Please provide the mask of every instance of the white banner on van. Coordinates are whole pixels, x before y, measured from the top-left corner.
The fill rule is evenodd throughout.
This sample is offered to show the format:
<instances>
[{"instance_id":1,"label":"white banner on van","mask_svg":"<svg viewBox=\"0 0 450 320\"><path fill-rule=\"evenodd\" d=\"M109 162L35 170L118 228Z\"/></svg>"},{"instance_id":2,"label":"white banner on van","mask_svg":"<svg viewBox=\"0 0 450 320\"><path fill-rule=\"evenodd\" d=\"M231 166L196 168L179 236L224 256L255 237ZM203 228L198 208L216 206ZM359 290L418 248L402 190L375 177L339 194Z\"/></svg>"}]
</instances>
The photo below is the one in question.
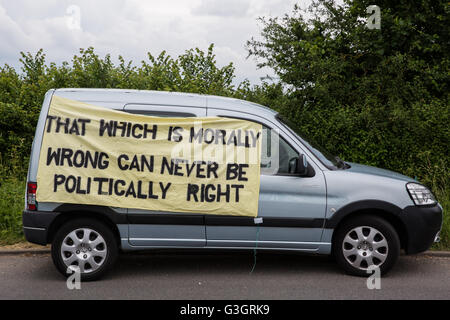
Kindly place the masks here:
<instances>
[{"instance_id":1,"label":"white banner on van","mask_svg":"<svg viewBox=\"0 0 450 320\"><path fill-rule=\"evenodd\" d=\"M261 125L253 122L237 119L217 117L189 118L163 118L132 114L53 96L46 121L37 176L37 201L97 205L158 211L247 216L257 217L260 179Z\"/></svg>"}]
</instances>

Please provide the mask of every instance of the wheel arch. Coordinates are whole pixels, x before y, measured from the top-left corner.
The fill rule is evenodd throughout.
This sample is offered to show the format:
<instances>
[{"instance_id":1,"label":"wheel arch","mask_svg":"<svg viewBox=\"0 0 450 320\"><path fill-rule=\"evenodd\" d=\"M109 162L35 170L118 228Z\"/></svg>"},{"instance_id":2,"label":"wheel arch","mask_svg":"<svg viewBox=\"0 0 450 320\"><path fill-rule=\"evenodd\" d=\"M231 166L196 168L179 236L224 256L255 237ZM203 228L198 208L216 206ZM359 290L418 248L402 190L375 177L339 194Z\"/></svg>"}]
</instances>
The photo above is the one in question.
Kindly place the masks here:
<instances>
[{"instance_id":1,"label":"wheel arch","mask_svg":"<svg viewBox=\"0 0 450 320\"><path fill-rule=\"evenodd\" d=\"M408 242L408 235L406 227L400 216L402 211L399 207L387 202L375 200L370 200L366 201L359 201L345 206L336 212L331 219L328 219L325 224L325 228L333 229L332 242L333 247L337 230L348 221L357 216L364 215L362 214L376 216L385 220L393 226L399 237L401 248L403 249L407 248Z\"/></svg>"},{"instance_id":2,"label":"wheel arch","mask_svg":"<svg viewBox=\"0 0 450 320\"><path fill-rule=\"evenodd\" d=\"M127 223L125 215L122 217L111 209L107 207L97 206L63 204L54 210L60 212L49 226L47 236L47 243L51 243L53 240L56 233L60 227L70 220L81 218L87 218L94 219L101 222L107 226L112 230L118 245L120 248L120 233L117 224L120 223Z\"/></svg>"}]
</instances>

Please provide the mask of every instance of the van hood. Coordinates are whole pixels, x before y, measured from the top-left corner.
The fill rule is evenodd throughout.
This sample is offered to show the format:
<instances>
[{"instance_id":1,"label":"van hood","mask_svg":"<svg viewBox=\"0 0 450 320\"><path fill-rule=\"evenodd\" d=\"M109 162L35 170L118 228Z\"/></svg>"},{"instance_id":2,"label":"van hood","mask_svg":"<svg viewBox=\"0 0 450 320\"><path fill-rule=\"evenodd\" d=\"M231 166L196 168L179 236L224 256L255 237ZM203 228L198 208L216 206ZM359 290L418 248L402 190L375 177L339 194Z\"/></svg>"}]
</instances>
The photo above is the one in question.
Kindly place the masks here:
<instances>
[{"instance_id":1,"label":"van hood","mask_svg":"<svg viewBox=\"0 0 450 320\"><path fill-rule=\"evenodd\" d=\"M357 173L373 175L386 177L390 178L404 181L409 182L415 181L413 178L406 176L396 172L371 166L359 164L357 163L348 162L348 163L351 167L347 169L348 171Z\"/></svg>"}]
</instances>

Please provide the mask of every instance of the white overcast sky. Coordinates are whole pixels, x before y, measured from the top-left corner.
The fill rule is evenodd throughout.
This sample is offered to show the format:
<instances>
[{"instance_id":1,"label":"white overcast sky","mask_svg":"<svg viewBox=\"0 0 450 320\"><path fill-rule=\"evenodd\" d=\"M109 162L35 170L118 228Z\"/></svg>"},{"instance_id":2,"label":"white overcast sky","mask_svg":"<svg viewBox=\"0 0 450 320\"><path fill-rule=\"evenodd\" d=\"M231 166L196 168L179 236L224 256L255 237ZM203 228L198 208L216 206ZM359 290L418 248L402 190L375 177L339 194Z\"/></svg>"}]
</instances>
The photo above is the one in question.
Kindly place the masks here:
<instances>
[{"instance_id":1,"label":"white overcast sky","mask_svg":"<svg viewBox=\"0 0 450 320\"><path fill-rule=\"evenodd\" d=\"M70 61L78 49L93 46L99 55L111 54L115 62L119 53L136 64L146 58L147 51L157 56L163 49L173 56L183 53L187 49L197 47L205 51L210 43L214 43L217 62L220 67L232 61L236 69L236 84L247 77L253 84L260 83L260 77L273 74L268 70L257 70L256 63L253 58L246 59L245 43L253 36L258 38L261 28L256 19L261 16L279 16L292 11L295 2L305 9L309 4L310 0L132 0L0 0L0 65L7 63L17 68L20 51L35 53L39 48L43 48L48 62L55 62ZM73 4L80 9L80 29L71 27L69 16L77 16L67 11Z\"/></svg>"}]
</instances>

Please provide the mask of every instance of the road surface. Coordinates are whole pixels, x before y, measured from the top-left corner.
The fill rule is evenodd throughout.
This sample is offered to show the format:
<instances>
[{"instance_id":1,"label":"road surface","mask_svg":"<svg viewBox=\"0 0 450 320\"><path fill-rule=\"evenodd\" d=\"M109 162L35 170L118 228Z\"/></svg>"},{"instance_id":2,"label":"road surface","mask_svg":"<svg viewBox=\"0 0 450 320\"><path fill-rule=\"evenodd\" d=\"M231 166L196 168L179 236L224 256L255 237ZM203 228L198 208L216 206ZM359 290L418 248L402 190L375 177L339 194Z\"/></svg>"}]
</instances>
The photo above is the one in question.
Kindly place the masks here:
<instances>
[{"instance_id":1,"label":"road surface","mask_svg":"<svg viewBox=\"0 0 450 320\"><path fill-rule=\"evenodd\" d=\"M343 275L337 265L326 257L301 255L293 253L285 254L265 252L258 252L255 270L250 274L254 260L253 251L235 252L171 252L163 251L150 254L122 254L114 269L107 277L100 281L81 284L81 290L69 290L63 277L55 270L49 254L0 255L0 299L204 299L450 299L450 258L421 255L400 257L396 267L387 275L381 278L381 289L368 290L366 283L367 279Z\"/></svg>"}]
</instances>

